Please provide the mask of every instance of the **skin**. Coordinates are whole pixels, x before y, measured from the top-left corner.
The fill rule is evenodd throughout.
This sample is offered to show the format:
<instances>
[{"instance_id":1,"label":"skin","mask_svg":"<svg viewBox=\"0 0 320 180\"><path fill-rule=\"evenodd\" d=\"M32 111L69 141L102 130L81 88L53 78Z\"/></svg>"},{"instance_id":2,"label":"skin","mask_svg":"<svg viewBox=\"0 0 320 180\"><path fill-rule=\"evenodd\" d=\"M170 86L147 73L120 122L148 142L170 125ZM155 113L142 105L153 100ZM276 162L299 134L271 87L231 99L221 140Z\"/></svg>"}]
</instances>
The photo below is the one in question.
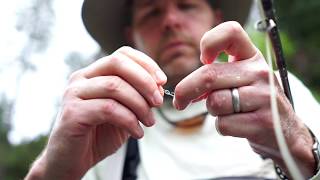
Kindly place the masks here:
<instances>
[{"instance_id":1,"label":"skin","mask_svg":"<svg viewBox=\"0 0 320 180\"><path fill-rule=\"evenodd\" d=\"M200 54L199 43L203 34L214 26L220 22L220 18L219 11L214 11L203 1L196 3L193 1L158 1L142 0L134 4L133 12L133 26L130 30L132 36L134 40L134 46L138 49L149 55L152 59L156 60L159 65L166 74L169 80L166 85L166 88L173 89L178 82L179 82L191 72L197 69L202 64L199 60ZM203 11L205 13L199 13L199 11Z\"/></svg>"},{"instance_id":2,"label":"skin","mask_svg":"<svg viewBox=\"0 0 320 180\"><path fill-rule=\"evenodd\" d=\"M48 144L44 151L33 165L25 179L79 179L96 163L115 152L129 137L142 138L144 134L139 122L148 127L152 126L155 122L150 108L162 106L163 100L163 93L162 88L168 80L167 87L171 88L175 87L175 96L173 102L175 108L182 110L194 100L205 99L209 113L218 117L217 125L222 135L246 138L255 152L272 159L286 171L285 166L279 152L274 134L270 107L268 79L268 68L262 55L252 43L245 32L237 22L227 22L214 27L221 20L220 11L212 11L205 0L167 0L157 1L139 0L139 4L134 2L132 26L128 28L129 39L139 51L129 47L122 47L112 54L96 61L89 66L73 73L70 79L63 98L63 105L56 124L50 136ZM311 150L313 142L311 136L301 120L295 114L277 82L276 84L277 93L276 97L279 109L282 126L289 148L304 176L309 177L314 174L315 164ZM233 113L230 88L238 87L240 96L242 113ZM229 63L221 64L211 63L219 53L224 51L229 55Z\"/></svg>"}]
</instances>

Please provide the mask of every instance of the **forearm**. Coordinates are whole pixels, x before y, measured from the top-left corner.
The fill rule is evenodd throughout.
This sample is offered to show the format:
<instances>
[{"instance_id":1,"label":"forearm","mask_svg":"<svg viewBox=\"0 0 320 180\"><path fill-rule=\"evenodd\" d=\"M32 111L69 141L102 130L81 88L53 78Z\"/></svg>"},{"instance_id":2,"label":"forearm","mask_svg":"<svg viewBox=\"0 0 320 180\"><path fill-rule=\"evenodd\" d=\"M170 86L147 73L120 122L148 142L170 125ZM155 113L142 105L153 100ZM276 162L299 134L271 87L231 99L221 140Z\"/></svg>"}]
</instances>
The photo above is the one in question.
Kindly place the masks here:
<instances>
[{"instance_id":1,"label":"forearm","mask_svg":"<svg viewBox=\"0 0 320 180\"><path fill-rule=\"evenodd\" d=\"M74 180L82 178L79 174L66 169L63 166L53 162L50 162L45 152L43 152L32 165L26 177L25 176L25 180L53 180L57 179L62 180Z\"/></svg>"}]
</instances>

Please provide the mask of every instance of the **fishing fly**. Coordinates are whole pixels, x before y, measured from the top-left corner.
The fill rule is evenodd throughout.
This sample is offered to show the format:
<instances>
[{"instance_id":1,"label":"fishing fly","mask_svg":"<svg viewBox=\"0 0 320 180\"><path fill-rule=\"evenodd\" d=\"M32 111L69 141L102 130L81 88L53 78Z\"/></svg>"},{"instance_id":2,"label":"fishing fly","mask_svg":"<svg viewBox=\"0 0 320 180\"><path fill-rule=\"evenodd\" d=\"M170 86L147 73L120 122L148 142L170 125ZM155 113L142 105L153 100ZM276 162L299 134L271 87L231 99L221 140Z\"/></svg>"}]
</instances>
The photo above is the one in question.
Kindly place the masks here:
<instances>
[{"instance_id":1,"label":"fishing fly","mask_svg":"<svg viewBox=\"0 0 320 180\"><path fill-rule=\"evenodd\" d=\"M169 90L165 89L164 91L164 95L165 94L169 96L174 97L174 92L172 92Z\"/></svg>"}]
</instances>

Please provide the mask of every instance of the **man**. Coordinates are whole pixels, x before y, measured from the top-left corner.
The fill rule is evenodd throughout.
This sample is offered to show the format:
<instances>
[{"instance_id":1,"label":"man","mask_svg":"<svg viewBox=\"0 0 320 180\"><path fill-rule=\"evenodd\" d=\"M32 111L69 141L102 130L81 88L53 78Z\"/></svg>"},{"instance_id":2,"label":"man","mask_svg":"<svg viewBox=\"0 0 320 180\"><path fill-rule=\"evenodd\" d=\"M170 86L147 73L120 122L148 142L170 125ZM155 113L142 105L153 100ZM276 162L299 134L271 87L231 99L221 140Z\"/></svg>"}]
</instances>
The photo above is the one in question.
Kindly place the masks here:
<instances>
[{"instance_id":1,"label":"man","mask_svg":"<svg viewBox=\"0 0 320 180\"><path fill-rule=\"evenodd\" d=\"M233 21L219 24L227 20L236 20L243 24L249 11L250 1L162 0L134 0L126 1L126 9L123 1L85 0L83 7L83 19L87 29L105 51L113 53L74 73L71 77L63 99L63 105L55 127L51 133L47 147L30 170L27 179L81 179L90 168L101 162L86 178L108 179L125 179L131 175L137 175L138 179L207 179L234 176L240 179L253 178L276 178L273 163L277 164L286 176L291 176L279 151L273 127L268 76L268 67L261 53L251 42L239 23ZM311 97L309 92L295 80L293 91L305 94L303 100L311 109L298 110L296 114L281 89L280 85L276 83L276 96L282 128L289 148L304 179L312 177L317 173L317 154L312 152L314 139L305 124L316 132L319 128L316 118L319 114L318 105ZM129 140L127 153L125 145L129 138L141 139L138 143L140 160L130 164L130 157L137 158L134 141ZM212 63L220 52L226 52L229 56L229 63ZM163 98L163 87L175 92L173 100L168 97ZM126 47L118 48L125 44L129 45L137 49ZM183 112L175 111L174 107Z\"/></svg>"}]
</instances>

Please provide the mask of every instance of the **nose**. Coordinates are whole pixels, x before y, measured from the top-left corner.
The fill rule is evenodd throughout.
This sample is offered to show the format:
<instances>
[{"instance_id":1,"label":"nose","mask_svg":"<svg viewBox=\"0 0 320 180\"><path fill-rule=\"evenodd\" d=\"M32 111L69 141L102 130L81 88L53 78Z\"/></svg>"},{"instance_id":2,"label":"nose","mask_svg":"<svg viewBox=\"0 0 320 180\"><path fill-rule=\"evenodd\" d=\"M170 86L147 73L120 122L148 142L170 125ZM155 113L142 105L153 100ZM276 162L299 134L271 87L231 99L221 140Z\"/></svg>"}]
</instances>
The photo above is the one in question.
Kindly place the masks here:
<instances>
[{"instance_id":1,"label":"nose","mask_svg":"<svg viewBox=\"0 0 320 180\"><path fill-rule=\"evenodd\" d=\"M179 28L181 25L181 14L177 8L173 6L168 6L170 7L167 7L164 13L162 23L163 27L165 30L174 28L172 29Z\"/></svg>"}]
</instances>

